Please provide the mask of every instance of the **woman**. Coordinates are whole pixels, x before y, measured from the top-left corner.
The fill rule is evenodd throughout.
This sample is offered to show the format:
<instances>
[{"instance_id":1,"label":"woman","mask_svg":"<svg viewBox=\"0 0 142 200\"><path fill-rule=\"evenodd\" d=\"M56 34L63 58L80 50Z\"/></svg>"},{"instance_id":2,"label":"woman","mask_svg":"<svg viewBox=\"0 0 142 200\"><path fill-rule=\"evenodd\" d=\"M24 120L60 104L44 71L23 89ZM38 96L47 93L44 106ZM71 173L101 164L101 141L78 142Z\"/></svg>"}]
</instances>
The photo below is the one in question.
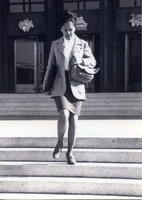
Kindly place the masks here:
<instances>
[{"instance_id":1,"label":"woman","mask_svg":"<svg viewBox=\"0 0 142 200\"><path fill-rule=\"evenodd\" d=\"M55 148L53 152L53 158L59 158L61 152L63 147L63 138L65 133L68 132L68 149L66 155L67 163L72 165L76 163L76 161L72 153L73 148L75 141L76 132L78 116L79 116L82 104L85 99L85 85L79 82L74 81L70 78L70 74L69 69L72 64L81 64L85 65L87 64L96 65L96 61L92 54L92 53L88 45L85 41L78 38L75 33L76 27L76 17L71 11L67 10L63 13L61 28L61 30L63 37L57 40L52 42L48 63L47 69L44 80L43 85L43 90L45 87L46 81L49 77L51 68L55 65L57 66L57 71L53 86L51 90L51 97L54 98L59 114L58 125L58 140Z\"/></svg>"}]
</instances>

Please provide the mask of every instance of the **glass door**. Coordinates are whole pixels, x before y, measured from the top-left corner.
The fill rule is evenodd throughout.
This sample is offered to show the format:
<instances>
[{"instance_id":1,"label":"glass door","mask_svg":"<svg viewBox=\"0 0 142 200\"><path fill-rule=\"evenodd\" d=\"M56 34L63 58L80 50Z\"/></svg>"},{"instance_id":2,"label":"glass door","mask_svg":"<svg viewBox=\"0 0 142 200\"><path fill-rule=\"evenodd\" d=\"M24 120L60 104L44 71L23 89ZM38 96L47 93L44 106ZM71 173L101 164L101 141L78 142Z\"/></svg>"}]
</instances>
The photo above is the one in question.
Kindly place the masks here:
<instances>
[{"instance_id":1,"label":"glass door","mask_svg":"<svg viewBox=\"0 0 142 200\"><path fill-rule=\"evenodd\" d=\"M36 39L18 39L14 41L14 45L15 61L15 92L18 93L33 93L40 92L43 78L44 66L44 44L43 40L38 40L38 38L34 38Z\"/></svg>"}]
</instances>

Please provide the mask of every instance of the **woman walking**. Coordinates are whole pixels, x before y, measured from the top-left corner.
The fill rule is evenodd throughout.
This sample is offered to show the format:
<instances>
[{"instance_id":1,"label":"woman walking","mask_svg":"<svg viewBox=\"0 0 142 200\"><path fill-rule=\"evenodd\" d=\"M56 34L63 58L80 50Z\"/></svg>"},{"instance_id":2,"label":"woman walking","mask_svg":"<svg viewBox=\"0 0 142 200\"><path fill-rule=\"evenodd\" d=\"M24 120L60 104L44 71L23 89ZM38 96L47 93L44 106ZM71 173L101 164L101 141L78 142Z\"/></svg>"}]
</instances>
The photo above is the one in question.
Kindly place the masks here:
<instances>
[{"instance_id":1,"label":"woman walking","mask_svg":"<svg viewBox=\"0 0 142 200\"><path fill-rule=\"evenodd\" d=\"M63 14L61 26L61 31L64 36L57 40L52 42L48 63L47 69L44 80L43 85L43 91L46 86L47 80L50 76L51 68L55 65L57 66L57 70L54 82L50 92L52 98L54 98L59 114L57 133L58 131L58 140L55 148L53 152L53 158L59 158L61 152L63 147L63 138L65 133L69 134L68 135L68 149L66 153L67 164L76 164L76 161L73 155L72 151L75 143L75 139L77 126L78 116L79 116L82 104L85 99L85 84L78 81L72 80L70 76L70 66L77 64L81 64L85 65L88 64L94 66L96 65L96 61L89 47L87 42L78 38L75 33L76 27L76 16L70 10L66 10ZM85 54L88 56L83 56Z\"/></svg>"}]
</instances>

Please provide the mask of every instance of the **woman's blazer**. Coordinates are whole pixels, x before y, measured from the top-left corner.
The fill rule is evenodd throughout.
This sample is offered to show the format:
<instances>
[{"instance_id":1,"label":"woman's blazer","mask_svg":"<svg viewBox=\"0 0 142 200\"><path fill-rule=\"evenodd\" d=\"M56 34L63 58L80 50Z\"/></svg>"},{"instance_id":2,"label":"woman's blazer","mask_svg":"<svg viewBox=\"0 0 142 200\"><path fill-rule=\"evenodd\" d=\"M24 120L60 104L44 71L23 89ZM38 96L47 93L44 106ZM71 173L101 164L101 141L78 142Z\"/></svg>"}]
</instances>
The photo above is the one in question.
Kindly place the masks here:
<instances>
[{"instance_id":1,"label":"woman's blazer","mask_svg":"<svg viewBox=\"0 0 142 200\"><path fill-rule=\"evenodd\" d=\"M53 86L53 87L51 91L51 97L60 96L64 94L66 90L65 73L65 58L64 54L65 50L64 40L63 37L53 42L52 41L49 57L46 74L45 75L43 83L43 88L46 81L49 77L50 75L50 71L52 66L55 65L57 66L57 71ZM79 39L75 34L75 41L74 39L73 49L72 49L70 58L74 55L76 55L80 57L81 58L84 65L90 65L94 66L96 65L96 61L87 42L83 40ZM73 95L78 99L83 100L85 100L85 86L84 84L70 79L70 84Z\"/></svg>"}]
</instances>

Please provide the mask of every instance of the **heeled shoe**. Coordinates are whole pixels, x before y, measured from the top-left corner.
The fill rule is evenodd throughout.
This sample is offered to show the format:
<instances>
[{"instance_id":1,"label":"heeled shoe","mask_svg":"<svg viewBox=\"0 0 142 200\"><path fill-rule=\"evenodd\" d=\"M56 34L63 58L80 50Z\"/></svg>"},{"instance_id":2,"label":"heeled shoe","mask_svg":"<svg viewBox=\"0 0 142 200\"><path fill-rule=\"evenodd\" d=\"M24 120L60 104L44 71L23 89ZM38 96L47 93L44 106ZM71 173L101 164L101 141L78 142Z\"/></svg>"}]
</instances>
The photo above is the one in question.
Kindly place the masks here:
<instances>
[{"instance_id":1,"label":"heeled shoe","mask_svg":"<svg viewBox=\"0 0 142 200\"><path fill-rule=\"evenodd\" d=\"M60 156L61 151L62 153L62 148L60 147L55 147L55 148L53 152L53 157L54 159L58 159Z\"/></svg>"},{"instance_id":2,"label":"heeled shoe","mask_svg":"<svg viewBox=\"0 0 142 200\"><path fill-rule=\"evenodd\" d=\"M67 151L66 156L67 160L67 164L74 165L76 164L76 161L73 155L68 153Z\"/></svg>"}]
</instances>

